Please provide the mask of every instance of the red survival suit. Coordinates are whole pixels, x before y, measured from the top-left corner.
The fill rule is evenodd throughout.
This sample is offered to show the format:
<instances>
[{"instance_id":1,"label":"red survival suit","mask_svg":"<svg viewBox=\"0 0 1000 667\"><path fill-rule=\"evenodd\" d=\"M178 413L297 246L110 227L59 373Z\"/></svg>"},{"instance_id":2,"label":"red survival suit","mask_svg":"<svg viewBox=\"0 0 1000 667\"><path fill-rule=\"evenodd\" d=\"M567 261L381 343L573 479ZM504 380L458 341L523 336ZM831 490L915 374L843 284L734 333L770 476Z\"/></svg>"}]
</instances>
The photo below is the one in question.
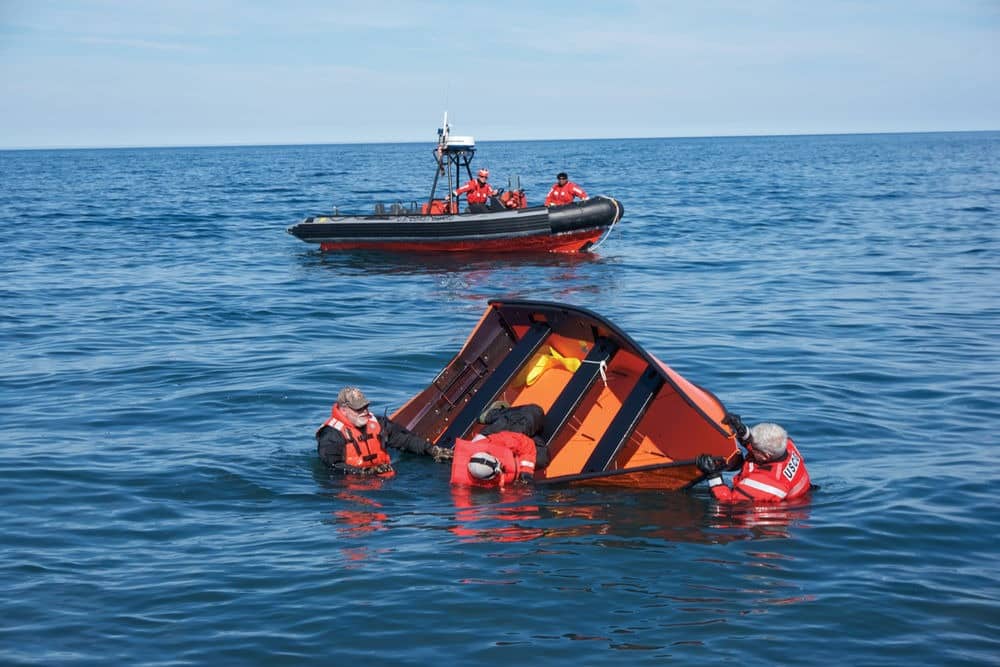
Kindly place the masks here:
<instances>
[{"instance_id":1,"label":"red survival suit","mask_svg":"<svg viewBox=\"0 0 1000 667\"><path fill-rule=\"evenodd\" d=\"M564 205L572 203L575 196L584 199L588 197L587 193L581 188L571 181L567 181L564 185L557 183L551 188L544 201L546 207L554 205Z\"/></svg>"},{"instance_id":2,"label":"red survival suit","mask_svg":"<svg viewBox=\"0 0 1000 667\"><path fill-rule=\"evenodd\" d=\"M324 427L328 426L338 431L345 439L344 463L349 469L353 468L367 474L369 469L373 470L372 474L382 477L392 477L395 473L391 465L391 459L381 441L381 426L375 417L369 413L365 431L356 428L339 409L339 404L332 407L330 418L321 425L317 432Z\"/></svg>"},{"instance_id":3,"label":"red survival suit","mask_svg":"<svg viewBox=\"0 0 1000 667\"><path fill-rule=\"evenodd\" d=\"M467 193L467 202L469 205L478 204L487 204L490 196L496 192L488 182L481 182L477 179L472 179L455 191L455 196L460 196Z\"/></svg>"},{"instance_id":4,"label":"red survival suit","mask_svg":"<svg viewBox=\"0 0 1000 667\"><path fill-rule=\"evenodd\" d=\"M501 431L476 440L456 439L451 472L451 483L457 485L503 488L523 474L534 476L536 457L536 446L533 439L523 434L511 431ZM485 452L495 457L502 465L502 473L489 480L481 480L472 476L468 469L468 465L473 455L480 452Z\"/></svg>"},{"instance_id":5,"label":"red survival suit","mask_svg":"<svg viewBox=\"0 0 1000 667\"><path fill-rule=\"evenodd\" d=\"M749 458L745 460L739 473L733 477L732 489L725 485L718 475L707 480L712 493L719 502L727 504L745 502L780 502L799 498L809 491L811 483L802 455L789 437L785 454L781 459L763 464L756 462Z\"/></svg>"}]
</instances>

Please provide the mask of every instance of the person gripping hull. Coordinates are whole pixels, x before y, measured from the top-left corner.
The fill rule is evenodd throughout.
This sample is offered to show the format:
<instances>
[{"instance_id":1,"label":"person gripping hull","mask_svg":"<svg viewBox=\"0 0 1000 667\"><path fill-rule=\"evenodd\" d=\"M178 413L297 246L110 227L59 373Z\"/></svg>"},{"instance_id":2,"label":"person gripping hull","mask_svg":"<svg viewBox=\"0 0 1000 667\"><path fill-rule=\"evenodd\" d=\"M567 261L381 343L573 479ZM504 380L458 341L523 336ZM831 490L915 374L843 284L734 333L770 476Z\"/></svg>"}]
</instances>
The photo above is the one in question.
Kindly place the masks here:
<instances>
[{"instance_id":1,"label":"person gripping hull","mask_svg":"<svg viewBox=\"0 0 1000 667\"><path fill-rule=\"evenodd\" d=\"M697 468L706 475L706 480L715 499L722 504L731 504L747 502L760 503L775 503L795 500L807 494L812 486L803 456L782 426L772 423L760 423L750 429L743 424L738 415L727 415L725 421L732 427L738 441L747 451L746 455L741 454L728 464L724 459L703 454L697 458ZM731 487L724 484L721 474L724 470L740 469L733 478Z\"/></svg>"}]
</instances>

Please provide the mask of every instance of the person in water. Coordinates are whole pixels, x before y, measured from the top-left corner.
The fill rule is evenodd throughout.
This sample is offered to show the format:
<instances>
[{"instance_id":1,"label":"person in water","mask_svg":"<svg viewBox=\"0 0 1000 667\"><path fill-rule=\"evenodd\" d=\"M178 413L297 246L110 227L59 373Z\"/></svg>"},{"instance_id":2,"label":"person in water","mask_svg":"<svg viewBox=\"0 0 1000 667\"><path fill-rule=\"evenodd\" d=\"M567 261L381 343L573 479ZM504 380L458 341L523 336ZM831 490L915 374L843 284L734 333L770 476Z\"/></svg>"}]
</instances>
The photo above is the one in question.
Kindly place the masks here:
<instances>
[{"instance_id":1,"label":"person in water","mask_svg":"<svg viewBox=\"0 0 1000 667\"><path fill-rule=\"evenodd\" d=\"M811 481L802 455L789 437L785 429L775 423L760 423L750 429L745 426L738 415L727 414L723 422L731 426L738 442L748 451L745 456L741 454L734 462L727 466L725 459L704 453L697 458L697 467L705 475L713 496L721 503L730 504L745 502L779 502L793 500L806 494L811 489ZM726 470L734 470L738 468L739 472L733 478L731 488L723 483L721 473Z\"/></svg>"},{"instance_id":2,"label":"person in water","mask_svg":"<svg viewBox=\"0 0 1000 667\"><path fill-rule=\"evenodd\" d=\"M490 211L489 203L491 197L496 195L497 191L488 183L489 173L488 169L484 168L479 170L475 179L472 179L452 193L456 198L464 194L466 195L469 211L474 213Z\"/></svg>"},{"instance_id":3,"label":"person in water","mask_svg":"<svg viewBox=\"0 0 1000 667\"><path fill-rule=\"evenodd\" d=\"M509 484L527 484L533 482L535 470L544 468L549 462L548 450L540 436L544 421L544 410L539 406L534 404L512 407L501 401L497 401L480 416L479 421L486 426L471 440L457 439L452 464L451 484L463 486L494 487L502 489Z\"/></svg>"},{"instance_id":4,"label":"person in water","mask_svg":"<svg viewBox=\"0 0 1000 667\"><path fill-rule=\"evenodd\" d=\"M544 201L545 207L566 205L572 203L575 197L584 200L588 198L587 194L583 189L573 182L568 180L568 175L564 172L560 172L557 176L557 181L551 188Z\"/></svg>"},{"instance_id":5,"label":"person in water","mask_svg":"<svg viewBox=\"0 0 1000 667\"><path fill-rule=\"evenodd\" d=\"M369 411L369 402L360 388L348 386L341 389L331 410L331 415L316 432L318 455L322 462L335 471L349 474L372 475L389 477L395 474L387 449L392 448L430 456L439 462L452 459L452 451L435 445L397 424L387 417L376 417Z\"/></svg>"}]
</instances>

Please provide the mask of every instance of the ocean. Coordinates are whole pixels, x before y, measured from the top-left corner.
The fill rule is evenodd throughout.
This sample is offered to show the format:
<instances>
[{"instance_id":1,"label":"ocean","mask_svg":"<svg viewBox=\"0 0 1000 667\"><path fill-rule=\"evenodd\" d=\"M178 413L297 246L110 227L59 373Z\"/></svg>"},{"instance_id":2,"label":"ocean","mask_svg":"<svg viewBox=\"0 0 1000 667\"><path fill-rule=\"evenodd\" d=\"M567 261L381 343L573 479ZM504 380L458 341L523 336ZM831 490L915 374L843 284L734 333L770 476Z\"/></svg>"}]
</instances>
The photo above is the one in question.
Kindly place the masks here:
<instances>
[{"instance_id":1,"label":"ocean","mask_svg":"<svg viewBox=\"0 0 1000 667\"><path fill-rule=\"evenodd\" d=\"M323 253L284 232L305 216L426 199L433 175L432 142L409 144L0 151L1 531L0 663L61 665L348 664L730 664L1000 665L1000 515L996 508L1000 417L1000 132L479 143L475 165L488 166L497 187L516 174L535 205L561 170L590 193L614 196L626 207L623 220L593 256ZM382 484L332 478L316 459L314 434L342 385L361 385L378 413L391 412L428 384L459 348L493 297L565 302L601 313L685 377L710 390L747 422L777 421L790 430L819 488L802 508L722 509L701 486L683 493L596 487L537 487L515 496L452 494L447 466L397 452L398 476Z\"/></svg>"}]
</instances>

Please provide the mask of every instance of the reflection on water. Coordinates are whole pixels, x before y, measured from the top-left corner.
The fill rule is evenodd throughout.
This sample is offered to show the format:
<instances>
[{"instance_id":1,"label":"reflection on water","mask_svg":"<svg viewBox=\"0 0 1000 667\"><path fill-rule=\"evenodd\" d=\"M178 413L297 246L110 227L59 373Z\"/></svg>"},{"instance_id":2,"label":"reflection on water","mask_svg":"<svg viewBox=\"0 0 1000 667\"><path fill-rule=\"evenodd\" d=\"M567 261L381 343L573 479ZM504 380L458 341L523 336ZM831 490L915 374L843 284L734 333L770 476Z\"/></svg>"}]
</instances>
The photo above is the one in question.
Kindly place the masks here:
<instances>
[{"instance_id":1,"label":"reflection on water","mask_svg":"<svg viewBox=\"0 0 1000 667\"><path fill-rule=\"evenodd\" d=\"M306 267L319 267L336 272L339 276L345 270L363 273L376 272L381 275L397 275L414 276L461 272L493 271L499 267L530 268L573 267L602 262L601 256L595 253L571 253L507 252L501 253L465 252L416 252L398 253L374 251L326 252L311 249L301 253L300 258Z\"/></svg>"},{"instance_id":2,"label":"reflection on water","mask_svg":"<svg viewBox=\"0 0 1000 667\"><path fill-rule=\"evenodd\" d=\"M355 507L359 509L337 509L333 511L334 522L340 532L347 536L354 537L385 529L390 516L381 510L382 505L374 500L358 494L345 491L336 495L336 499L342 502L347 507Z\"/></svg>"},{"instance_id":3,"label":"reflection on water","mask_svg":"<svg viewBox=\"0 0 1000 667\"><path fill-rule=\"evenodd\" d=\"M318 267L329 272L332 279L343 280L346 275L359 281L355 287L366 288L368 279L372 281L370 288L385 287L385 279L429 276L435 280L430 294L423 293L424 298L442 297L450 301L456 299L482 305L485 299L502 294L509 298L565 300L583 294L603 294L610 297L620 289L620 268L616 259L603 257L595 253L408 253L404 254L377 252L323 253L311 249L299 255L305 268L312 269Z\"/></svg>"},{"instance_id":4,"label":"reflection on water","mask_svg":"<svg viewBox=\"0 0 1000 667\"><path fill-rule=\"evenodd\" d=\"M508 487L502 490L490 489L477 489L461 486L451 486L451 496L455 508L454 523L450 531L462 541L477 542L520 542L538 539L546 536L545 530L535 524L542 518L540 507L532 502L533 496L531 489L522 487Z\"/></svg>"},{"instance_id":5,"label":"reflection on water","mask_svg":"<svg viewBox=\"0 0 1000 667\"><path fill-rule=\"evenodd\" d=\"M705 544L724 544L740 541L789 539L795 532L810 528L810 499L778 505L719 505L702 489L691 492L640 491L623 488L593 487L538 488L514 485L501 490L452 486L439 489L414 513L415 508L389 492L386 486L394 481L380 478L331 475L319 464L314 465L314 480L333 504L328 521L345 537L358 537L392 528L391 517L404 514L419 524L415 527L431 530L445 528L461 542L517 542L593 538L629 548L641 548L653 542ZM762 551L760 560L766 568L768 554Z\"/></svg>"},{"instance_id":6,"label":"reflection on water","mask_svg":"<svg viewBox=\"0 0 1000 667\"><path fill-rule=\"evenodd\" d=\"M519 542L544 539L589 538L613 539L617 545L640 547L652 541L718 544L745 540L788 539L794 529L808 528L809 506L781 507L750 506L733 508L719 507L713 500L690 494L666 493L635 499L628 490L620 490L621 497L597 500L572 493L540 493L531 489L506 489L502 491L453 487L451 493L454 509L454 520L448 529L462 541L501 542ZM366 530L384 529L385 513L372 511L372 499L341 493L337 500L356 506L353 510L340 509L339 514L365 522Z\"/></svg>"},{"instance_id":7,"label":"reflection on water","mask_svg":"<svg viewBox=\"0 0 1000 667\"><path fill-rule=\"evenodd\" d=\"M791 528L809 528L809 498L780 504L752 504L728 506L713 504L708 517L712 528L725 530L734 528L744 529L752 539L775 538L789 538Z\"/></svg>"},{"instance_id":8,"label":"reflection on water","mask_svg":"<svg viewBox=\"0 0 1000 667\"><path fill-rule=\"evenodd\" d=\"M314 478L327 491L323 495L334 501L334 508L330 513L330 518L323 521L334 526L342 537L355 538L386 529L390 518L382 503L368 493L381 491L387 481L383 478L340 475L332 475L317 465L314 469ZM365 550L359 550L357 554L347 553L348 561L359 560L365 556Z\"/></svg>"}]
</instances>

